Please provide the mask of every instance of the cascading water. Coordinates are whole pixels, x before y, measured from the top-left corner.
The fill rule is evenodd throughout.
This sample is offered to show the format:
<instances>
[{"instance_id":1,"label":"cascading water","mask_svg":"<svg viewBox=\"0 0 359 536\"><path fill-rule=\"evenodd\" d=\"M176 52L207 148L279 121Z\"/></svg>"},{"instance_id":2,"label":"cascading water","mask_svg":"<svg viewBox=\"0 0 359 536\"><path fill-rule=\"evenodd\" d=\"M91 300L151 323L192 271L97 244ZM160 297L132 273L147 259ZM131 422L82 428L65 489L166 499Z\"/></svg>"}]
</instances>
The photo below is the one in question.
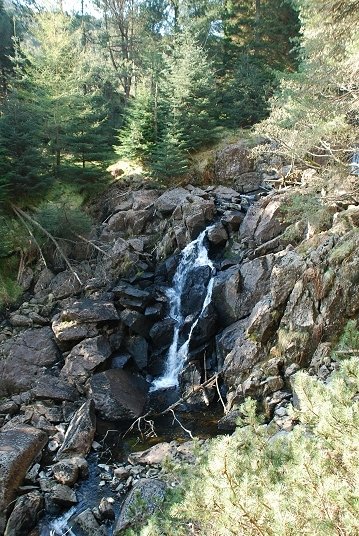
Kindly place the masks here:
<instances>
[{"instance_id":1,"label":"cascading water","mask_svg":"<svg viewBox=\"0 0 359 536\"><path fill-rule=\"evenodd\" d=\"M183 368L189 352L189 347L193 332L202 314L211 301L214 279L215 268L212 262L209 258L207 249L205 245L205 239L208 232L213 226L210 226L201 233L196 239L186 246L182 253L181 259L173 280L173 286L166 293L170 303L170 316L175 322L175 326L173 340L168 352L166 367L163 375L152 382L151 391L179 386L179 374ZM186 340L180 347L180 334L186 320L182 309L183 294L186 288L186 281L190 274L198 267L209 267L211 271L211 277L207 287L207 291L199 314L193 322Z\"/></svg>"}]
</instances>

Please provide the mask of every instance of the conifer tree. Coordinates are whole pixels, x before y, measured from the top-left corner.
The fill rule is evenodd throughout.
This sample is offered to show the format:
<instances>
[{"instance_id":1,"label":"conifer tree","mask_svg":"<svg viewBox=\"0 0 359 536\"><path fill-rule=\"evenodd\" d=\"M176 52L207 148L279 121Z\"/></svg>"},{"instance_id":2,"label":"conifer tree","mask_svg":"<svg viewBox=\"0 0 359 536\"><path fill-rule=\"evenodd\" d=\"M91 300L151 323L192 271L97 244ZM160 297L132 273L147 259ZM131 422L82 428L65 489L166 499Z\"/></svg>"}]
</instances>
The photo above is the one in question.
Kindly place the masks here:
<instances>
[{"instance_id":1,"label":"conifer tree","mask_svg":"<svg viewBox=\"0 0 359 536\"><path fill-rule=\"evenodd\" d=\"M3 0L0 0L0 97L6 95L8 88L8 80L12 70L12 66L11 57L14 52L12 37L13 37L13 32L11 20L9 15L5 9Z\"/></svg>"},{"instance_id":2,"label":"conifer tree","mask_svg":"<svg viewBox=\"0 0 359 536\"><path fill-rule=\"evenodd\" d=\"M118 154L123 158L127 158L133 160L137 160L145 164L149 162L157 136L156 111L156 98L151 89L144 81L136 90L136 94L127 110L126 125L120 132L119 138L120 144L117 149Z\"/></svg>"},{"instance_id":3,"label":"conifer tree","mask_svg":"<svg viewBox=\"0 0 359 536\"><path fill-rule=\"evenodd\" d=\"M164 67L160 89L160 100L159 105L164 133L170 131L180 140L187 151L193 151L205 143L211 142L216 136L216 85L211 65L203 49L198 43L195 37L188 30L176 37L172 48L165 58Z\"/></svg>"}]
</instances>

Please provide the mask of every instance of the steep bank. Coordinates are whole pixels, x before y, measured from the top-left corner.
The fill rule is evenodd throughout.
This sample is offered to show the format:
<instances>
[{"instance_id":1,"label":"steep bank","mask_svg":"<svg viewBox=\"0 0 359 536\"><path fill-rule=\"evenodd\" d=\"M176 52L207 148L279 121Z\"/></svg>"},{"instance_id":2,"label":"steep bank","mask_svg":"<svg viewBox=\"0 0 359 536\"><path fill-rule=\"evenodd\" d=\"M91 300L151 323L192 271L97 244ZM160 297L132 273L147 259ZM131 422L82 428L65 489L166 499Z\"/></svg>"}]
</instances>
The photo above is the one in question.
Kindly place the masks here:
<instances>
[{"instance_id":1,"label":"steep bank","mask_svg":"<svg viewBox=\"0 0 359 536\"><path fill-rule=\"evenodd\" d=\"M84 457L90 452L95 434L95 419L112 421L114 427L126 427L148 410L149 380L161 374L173 338L174 326L169 316L168 290L179 262L178 254L209 225L206 244L215 269L212 299L190 342L188 362L180 378L181 395L186 397L186 410L206 409L208 403L222 397L227 409L219 427L233 431L243 397L252 396L259 399L268 421L273 418L278 429L290 430L296 424L286 408L292 401L292 377L301 368L308 368L325 380L337 365L330 352L348 319L355 318L359 305L357 289L357 207L346 203L326 205L317 197L299 190L269 191L262 181L274 176L270 162L259 170L249 158L246 147L239 143L227 148L217 156L214 173L220 180L233 182L234 186L180 187L169 190L147 189L142 182L137 189L114 185L97 207L100 222L90 238L99 250L89 245L67 253L74 259L71 272L54 256L51 270L40 265L29 271L29 299L3 322L1 335L3 415L1 434L6 471L18 466L20 481L41 451L43 432L49 435L46 453L55 453L60 466L44 473L39 465L30 480L40 512L44 496L47 510L55 514L78 501L71 487L80 476L86 474ZM208 283L208 272L199 269L189 280L182 307L190 323ZM21 448L15 460L6 457L6 438L10 433L25 437L28 443L33 434L41 436L34 446L29 460L27 447ZM2 503L5 509L15 495L17 482ZM285 162L277 162L277 174L284 174ZM210 377L217 379L203 389L199 387ZM129 490L136 479L132 478L123 490ZM102 530L95 519L92 525ZM297 170L305 177L306 170Z\"/></svg>"}]
</instances>

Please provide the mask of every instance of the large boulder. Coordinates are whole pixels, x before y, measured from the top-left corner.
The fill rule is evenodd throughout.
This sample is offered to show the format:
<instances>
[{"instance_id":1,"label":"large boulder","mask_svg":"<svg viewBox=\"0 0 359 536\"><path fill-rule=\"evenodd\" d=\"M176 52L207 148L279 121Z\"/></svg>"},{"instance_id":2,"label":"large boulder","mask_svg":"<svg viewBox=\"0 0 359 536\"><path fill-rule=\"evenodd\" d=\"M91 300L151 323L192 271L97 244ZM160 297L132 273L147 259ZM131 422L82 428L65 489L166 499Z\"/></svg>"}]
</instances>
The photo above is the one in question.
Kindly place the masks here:
<instances>
[{"instance_id":1,"label":"large boulder","mask_svg":"<svg viewBox=\"0 0 359 536\"><path fill-rule=\"evenodd\" d=\"M90 339L86 339L74 347L66 358L65 364L61 371L61 376L67 380L70 384L74 384L78 387L84 384L96 367L105 361L110 356L112 351L108 341L104 336L100 336Z\"/></svg>"},{"instance_id":2,"label":"large boulder","mask_svg":"<svg viewBox=\"0 0 359 536\"><path fill-rule=\"evenodd\" d=\"M269 292L270 276L274 259L274 255L268 255L245 262L241 265L237 265L221 272L216 276L213 289L213 303L216 309L220 323L225 326L232 324L238 320L248 316L258 301Z\"/></svg>"},{"instance_id":3,"label":"large boulder","mask_svg":"<svg viewBox=\"0 0 359 536\"><path fill-rule=\"evenodd\" d=\"M54 340L54 336L50 327L45 327L38 329L29 329L21 333L15 338L10 339L3 347L5 358L0 365L1 374L0 385L0 395L12 394L19 391L23 391L27 390L33 386L35 380L42 375L46 374L46 369L56 363L59 358L59 352Z\"/></svg>"},{"instance_id":4,"label":"large boulder","mask_svg":"<svg viewBox=\"0 0 359 536\"><path fill-rule=\"evenodd\" d=\"M94 438L96 427L95 406L93 400L88 400L79 408L72 418L69 426L66 432L63 443L57 454L59 460L73 456L86 456L90 451Z\"/></svg>"},{"instance_id":5,"label":"large boulder","mask_svg":"<svg viewBox=\"0 0 359 536\"><path fill-rule=\"evenodd\" d=\"M39 491L35 490L18 498L15 504L15 506L9 518L4 535L5 536L28 536L33 528L36 526L43 511L44 503L43 497Z\"/></svg>"},{"instance_id":6,"label":"large boulder","mask_svg":"<svg viewBox=\"0 0 359 536\"><path fill-rule=\"evenodd\" d=\"M148 344L145 338L141 336L129 336L126 341L126 348L128 352L135 362L137 366L140 370L146 368L148 361Z\"/></svg>"},{"instance_id":7,"label":"large boulder","mask_svg":"<svg viewBox=\"0 0 359 536\"><path fill-rule=\"evenodd\" d=\"M155 205L156 209L164 215L168 215L172 214L175 209L188 201L191 196L188 190L181 188L174 188L176 189L169 190L165 192L156 200Z\"/></svg>"},{"instance_id":8,"label":"large boulder","mask_svg":"<svg viewBox=\"0 0 359 536\"><path fill-rule=\"evenodd\" d=\"M24 478L29 468L47 442L47 435L42 431L29 426L21 426L5 431L0 431L0 534L3 534L5 528L6 512L9 505L13 500L17 490Z\"/></svg>"},{"instance_id":9,"label":"large boulder","mask_svg":"<svg viewBox=\"0 0 359 536\"><path fill-rule=\"evenodd\" d=\"M96 325L91 323L80 324L75 321L60 321L60 315L56 315L52 322L52 329L58 343L63 345L65 348L67 344L75 344L86 338L90 338L98 335L98 331Z\"/></svg>"},{"instance_id":10,"label":"large boulder","mask_svg":"<svg viewBox=\"0 0 359 536\"><path fill-rule=\"evenodd\" d=\"M264 197L259 201L250 207L244 219L240 229L241 235L243 240L253 242L258 246L263 244L273 239L282 233L290 223L285 220L283 213L283 206L285 202L284 198L280 198L273 196Z\"/></svg>"},{"instance_id":11,"label":"large boulder","mask_svg":"<svg viewBox=\"0 0 359 536\"><path fill-rule=\"evenodd\" d=\"M113 288L113 292L117 301L122 307L127 308L133 309L140 312L144 312L147 306L151 301L151 296L149 292L145 290L140 289L132 285L122 282Z\"/></svg>"},{"instance_id":12,"label":"large boulder","mask_svg":"<svg viewBox=\"0 0 359 536\"><path fill-rule=\"evenodd\" d=\"M142 414L147 400L147 396L149 385L143 378L135 376L128 372L120 369L112 369L94 375L89 382L89 395L94 401L97 413L102 419L112 421L124 421L137 418Z\"/></svg>"},{"instance_id":13,"label":"large boulder","mask_svg":"<svg viewBox=\"0 0 359 536\"><path fill-rule=\"evenodd\" d=\"M244 139L237 142L229 145L228 145L216 153L214 170L216 182L220 184L233 184L243 174L253 171L253 159L251 158L249 145ZM245 192L254 190L252 183L248 189L245 183L243 190Z\"/></svg>"}]
</instances>

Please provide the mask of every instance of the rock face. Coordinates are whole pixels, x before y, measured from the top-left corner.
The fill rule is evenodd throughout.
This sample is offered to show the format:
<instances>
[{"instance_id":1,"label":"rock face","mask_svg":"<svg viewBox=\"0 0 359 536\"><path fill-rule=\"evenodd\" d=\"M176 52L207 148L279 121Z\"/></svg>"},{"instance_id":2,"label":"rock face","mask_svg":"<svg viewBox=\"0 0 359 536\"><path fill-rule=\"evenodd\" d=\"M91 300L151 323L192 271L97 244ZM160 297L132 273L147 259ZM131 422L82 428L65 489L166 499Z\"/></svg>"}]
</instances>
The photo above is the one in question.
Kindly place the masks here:
<instances>
[{"instance_id":1,"label":"rock face","mask_svg":"<svg viewBox=\"0 0 359 536\"><path fill-rule=\"evenodd\" d=\"M113 369L94 375L91 380L89 386L89 395L93 398L96 410L101 418L105 420L116 421L125 421L139 417L142 413L147 400L148 384L144 379L132 375L126 371L118 369Z\"/></svg>"},{"instance_id":2,"label":"rock face","mask_svg":"<svg viewBox=\"0 0 359 536\"><path fill-rule=\"evenodd\" d=\"M219 184L235 184L238 191L244 193L255 191L261 186L262 181L259 175L254 172L254 165L250 155L250 145L245 141L240 141L230 145L225 148L216 154L216 158L214 172L216 180Z\"/></svg>"},{"instance_id":3,"label":"rock face","mask_svg":"<svg viewBox=\"0 0 359 536\"><path fill-rule=\"evenodd\" d=\"M52 330L48 326L40 329L29 329L19 334L17 338L10 340L5 349L7 357L4 362L0 363L1 370L0 389L0 396L9 393L24 391L32 387L36 377L46 374L46 368L56 363L59 357L59 352L54 340Z\"/></svg>"},{"instance_id":4,"label":"rock face","mask_svg":"<svg viewBox=\"0 0 359 536\"><path fill-rule=\"evenodd\" d=\"M0 432L0 533L3 533L5 528L6 511L10 503L13 499L19 486L24 478L27 471L36 457L41 451L47 440L47 436L44 432L28 426L23 426Z\"/></svg>"}]
</instances>

